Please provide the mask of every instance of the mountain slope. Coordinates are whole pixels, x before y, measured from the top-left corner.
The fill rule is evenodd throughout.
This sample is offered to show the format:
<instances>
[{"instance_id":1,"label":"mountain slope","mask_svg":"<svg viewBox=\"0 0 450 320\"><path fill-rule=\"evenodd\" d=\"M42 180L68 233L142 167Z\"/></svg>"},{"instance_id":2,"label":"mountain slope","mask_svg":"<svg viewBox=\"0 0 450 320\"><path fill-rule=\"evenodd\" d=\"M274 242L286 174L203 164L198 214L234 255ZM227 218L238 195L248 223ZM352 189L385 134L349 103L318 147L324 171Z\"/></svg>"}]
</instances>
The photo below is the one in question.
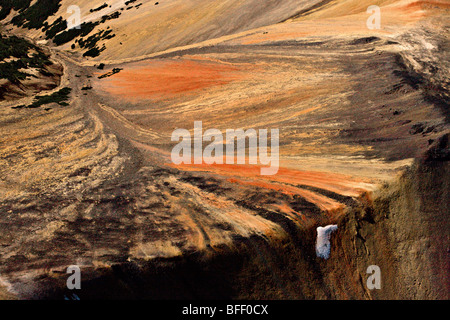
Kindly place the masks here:
<instances>
[{"instance_id":1,"label":"mountain slope","mask_svg":"<svg viewBox=\"0 0 450 320\"><path fill-rule=\"evenodd\" d=\"M40 31L27 24L35 11L10 12L3 22L8 33L29 37L48 50L64 70L58 86L45 96L70 88L63 106L43 97L44 104L33 104L33 97L0 102L1 169L0 192L0 282L15 296L23 298L64 297L66 266L78 263L84 272L82 298L117 297L150 298L230 298L325 299L446 298L442 285L448 281L445 239L449 214L444 199L448 198L448 81L448 4L443 1L272 1L268 5L250 1L191 1L129 2L79 1L85 23L79 31L65 31L63 17L70 2L64 0ZM203 129L280 129L280 168L275 176L261 176L261 165L173 164L169 155L176 142L171 141L171 133L179 127L193 132L194 121L202 121ZM337 223L329 261L315 255L316 227ZM382 291L369 292L365 285L365 270L369 264L379 265L387 282ZM382 29L367 29L368 5L381 5ZM432 274L443 283L434 284L427 279Z\"/></svg>"}]
</instances>

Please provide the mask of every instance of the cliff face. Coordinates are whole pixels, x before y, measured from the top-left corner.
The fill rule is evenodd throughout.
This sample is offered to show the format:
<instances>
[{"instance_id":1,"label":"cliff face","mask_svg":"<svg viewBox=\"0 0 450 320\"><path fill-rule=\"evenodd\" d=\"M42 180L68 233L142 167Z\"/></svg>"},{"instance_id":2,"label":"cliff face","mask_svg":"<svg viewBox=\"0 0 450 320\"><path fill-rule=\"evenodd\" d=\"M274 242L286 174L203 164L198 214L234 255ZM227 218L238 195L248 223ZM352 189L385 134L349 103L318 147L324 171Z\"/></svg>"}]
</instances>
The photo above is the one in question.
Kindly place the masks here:
<instances>
[{"instance_id":1,"label":"cliff face","mask_svg":"<svg viewBox=\"0 0 450 320\"><path fill-rule=\"evenodd\" d=\"M364 297L376 299L448 299L449 287L448 269L449 265L448 252L449 224L448 208L449 190L449 163L441 160L419 161L399 177L397 181L387 185L377 191L373 203L364 208L352 210L340 223L341 227L336 236L336 261L331 275L340 269L343 261L351 261L350 265L357 271L356 275L365 287L367 277L366 270L369 265L377 265L381 268L382 282L382 290L366 290Z\"/></svg>"},{"instance_id":2,"label":"cliff face","mask_svg":"<svg viewBox=\"0 0 450 320\"><path fill-rule=\"evenodd\" d=\"M292 241L276 244L270 248L255 242L249 244L250 252L249 257L238 274L238 298L310 299L449 299L449 260L448 255L449 223L449 168L448 135L442 137L430 150L427 154L438 152L439 156L428 156L424 159L420 159L393 182L385 185L364 201L357 207L349 208L343 216L337 221L338 229L331 237L331 254L328 260L317 258L314 251L316 237L315 228L291 233ZM368 273L368 267L372 265L379 266L381 274L381 289L372 289L367 286L367 281L372 272Z\"/></svg>"}]
</instances>

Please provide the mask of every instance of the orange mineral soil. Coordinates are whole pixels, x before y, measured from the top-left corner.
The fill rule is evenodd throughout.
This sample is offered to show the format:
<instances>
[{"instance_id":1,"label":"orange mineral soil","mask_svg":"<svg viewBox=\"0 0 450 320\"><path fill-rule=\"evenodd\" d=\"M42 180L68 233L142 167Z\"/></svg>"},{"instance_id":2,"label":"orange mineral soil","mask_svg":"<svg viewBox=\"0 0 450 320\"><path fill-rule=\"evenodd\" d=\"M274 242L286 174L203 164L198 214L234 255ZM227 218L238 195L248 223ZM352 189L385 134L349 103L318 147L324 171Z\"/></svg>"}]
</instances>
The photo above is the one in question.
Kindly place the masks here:
<instances>
[{"instance_id":1,"label":"orange mineral soil","mask_svg":"<svg viewBox=\"0 0 450 320\"><path fill-rule=\"evenodd\" d=\"M162 100L171 98L182 95L188 95L192 92L211 87L223 85L238 79L242 79L245 75L236 67L222 64L183 59L171 60L158 60L147 61L132 65L111 78L104 80L103 86L106 91L111 94L117 95L127 101L152 100Z\"/></svg>"}]
</instances>

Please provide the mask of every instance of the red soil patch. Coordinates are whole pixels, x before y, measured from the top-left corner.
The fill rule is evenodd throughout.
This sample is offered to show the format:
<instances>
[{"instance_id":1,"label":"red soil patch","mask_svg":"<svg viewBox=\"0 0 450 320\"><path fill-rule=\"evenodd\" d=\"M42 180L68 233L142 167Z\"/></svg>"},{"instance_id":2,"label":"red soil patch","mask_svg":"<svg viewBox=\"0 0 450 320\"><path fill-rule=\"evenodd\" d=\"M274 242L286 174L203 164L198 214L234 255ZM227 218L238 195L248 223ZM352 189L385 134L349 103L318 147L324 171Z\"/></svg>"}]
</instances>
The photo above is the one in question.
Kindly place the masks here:
<instances>
[{"instance_id":1,"label":"red soil patch","mask_svg":"<svg viewBox=\"0 0 450 320\"><path fill-rule=\"evenodd\" d=\"M361 179L357 179L342 174L327 172L322 172L302 171L280 167L277 174L270 176L264 176L260 174L261 165L241 165L219 164L184 164L176 165L172 163L167 163L166 165L180 170L189 171L204 171L213 172L222 176L230 176L241 179L247 179L250 181L269 181L296 186L301 185L307 185L331 191L345 196L358 197L362 194L367 191L363 186L367 182Z\"/></svg>"},{"instance_id":2,"label":"red soil patch","mask_svg":"<svg viewBox=\"0 0 450 320\"><path fill-rule=\"evenodd\" d=\"M127 67L119 73L111 77L100 82L104 90L114 95L118 95L128 100L153 99L158 99L171 97L181 94L185 94L214 86L220 86L235 80L242 78L242 74L238 73L238 68L233 66L209 62L199 62L191 60L151 60L131 67Z\"/></svg>"},{"instance_id":3,"label":"red soil patch","mask_svg":"<svg viewBox=\"0 0 450 320\"><path fill-rule=\"evenodd\" d=\"M420 10L426 9L424 10L435 9L446 9L450 8L450 3L447 1L442 1L436 0L438 1L415 1L404 6L407 8L412 8Z\"/></svg>"}]
</instances>

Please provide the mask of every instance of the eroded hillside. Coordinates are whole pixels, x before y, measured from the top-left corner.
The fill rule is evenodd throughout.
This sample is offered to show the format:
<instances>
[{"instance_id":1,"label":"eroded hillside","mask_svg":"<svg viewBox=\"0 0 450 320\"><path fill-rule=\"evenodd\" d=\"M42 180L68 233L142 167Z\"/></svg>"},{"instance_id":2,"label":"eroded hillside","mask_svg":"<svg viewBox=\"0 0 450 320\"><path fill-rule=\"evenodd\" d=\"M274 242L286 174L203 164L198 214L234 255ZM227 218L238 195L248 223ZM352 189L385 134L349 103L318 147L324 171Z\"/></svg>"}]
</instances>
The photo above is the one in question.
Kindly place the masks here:
<instances>
[{"instance_id":1,"label":"eroded hillside","mask_svg":"<svg viewBox=\"0 0 450 320\"><path fill-rule=\"evenodd\" d=\"M0 101L0 281L5 297L34 298L63 298L67 265L80 265L84 276L81 298L116 297L163 298L260 298L293 299L448 298L448 93L449 87L448 30L448 1L249 1L76 1L82 13L81 28L67 31L65 21L71 1L56 1L51 6L41 1L5 2L0 13L5 35L25 37L47 52L61 71L52 87L38 87L39 95ZM261 176L261 164L173 164L170 155L175 144L171 139L172 131L181 128L192 131L197 120L207 129L280 129L279 168L276 175ZM329 260L317 258L314 250L316 226L338 224ZM371 264L380 265L385 281L381 291L369 291L365 286L365 269ZM381 6L381 28L372 30L366 27L369 5ZM18 84L26 86L27 77Z\"/></svg>"}]
</instances>

